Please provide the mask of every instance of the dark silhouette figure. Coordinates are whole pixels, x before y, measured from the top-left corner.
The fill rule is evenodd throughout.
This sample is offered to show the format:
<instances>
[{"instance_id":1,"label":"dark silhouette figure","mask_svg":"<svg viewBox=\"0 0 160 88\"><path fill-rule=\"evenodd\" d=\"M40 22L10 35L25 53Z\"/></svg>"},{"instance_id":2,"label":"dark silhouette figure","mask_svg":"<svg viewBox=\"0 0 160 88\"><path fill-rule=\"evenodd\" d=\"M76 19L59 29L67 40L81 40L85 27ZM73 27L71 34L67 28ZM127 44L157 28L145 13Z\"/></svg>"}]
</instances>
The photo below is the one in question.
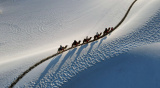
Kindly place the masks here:
<instances>
[{"instance_id":1,"label":"dark silhouette figure","mask_svg":"<svg viewBox=\"0 0 160 88\"><path fill-rule=\"evenodd\" d=\"M64 51L67 47L67 45L63 47L61 44L60 47L58 49L57 53L60 53Z\"/></svg>"},{"instance_id":2,"label":"dark silhouette figure","mask_svg":"<svg viewBox=\"0 0 160 88\"><path fill-rule=\"evenodd\" d=\"M79 39L78 43L75 39L73 43L72 42L72 47L74 47L80 44L81 41Z\"/></svg>"},{"instance_id":3,"label":"dark silhouette figure","mask_svg":"<svg viewBox=\"0 0 160 88\"><path fill-rule=\"evenodd\" d=\"M103 36L107 35L110 31L110 28L107 29L106 27L103 33Z\"/></svg>"},{"instance_id":4,"label":"dark silhouette figure","mask_svg":"<svg viewBox=\"0 0 160 88\"><path fill-rule=\"evenodd\" d=\"M111 31L115 30L113 29L115 28L111 27Z\"/></svg>"},{"instance_id":5,"label":"dark silhouette figure","mask_svg":"<svg viewBox=\"0 0 160 88\"><path fill-rule=\"evenodd\" d=\"M98 31L94 37L94 40L96 40L100 38L102 33L99 34Z\"/></svg>"},{"instance_id":6,"label":"dark silhouette figure","mask_svg":"<svg viewBox=\"0 0 160 88\"><path fill-rule=\"evenodd\" d=\"M83 40L83 44L86 43L88 43L91 39L93 37L88 38L88 36Z\"/></svg>"}]
</instances>

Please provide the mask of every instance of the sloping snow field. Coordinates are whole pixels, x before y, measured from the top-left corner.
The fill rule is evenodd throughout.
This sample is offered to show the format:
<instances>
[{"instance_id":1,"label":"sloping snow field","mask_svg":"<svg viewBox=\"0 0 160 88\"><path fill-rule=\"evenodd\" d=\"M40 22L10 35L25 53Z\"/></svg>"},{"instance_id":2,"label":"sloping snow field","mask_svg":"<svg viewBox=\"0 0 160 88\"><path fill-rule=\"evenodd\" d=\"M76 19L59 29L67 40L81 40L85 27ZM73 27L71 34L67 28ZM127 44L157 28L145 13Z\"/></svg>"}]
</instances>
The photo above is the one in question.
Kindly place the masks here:
<instances>
[{"instance_id":1,"label":"sloping snow field","mask_svg":"<svg viewBox=\"0 0 160 88\"><path fill-rule=\"evenodd\" d=\"M112 33L97 41L73 49L65 52L41 64L26 75L15 85L15 88L33 88L37 87L40 88L104 88L110 87L115 88L160 88L160 68L159 70L160 63L160 54L159 56L160 48L160 11L159 0L138 0L133 7L128 15L128 16L121 26ZM93 36L97 31L102 32L107 27L114 27L121 20L131 4L135 0L63 0L15 0L0 0L0 71L0 87L4 88L9 86L18 76L35 63L46 57L56 53L59 46L61 44L70 46L73 40L81 40L87 36Z\"/></svg>"}]
</instances>

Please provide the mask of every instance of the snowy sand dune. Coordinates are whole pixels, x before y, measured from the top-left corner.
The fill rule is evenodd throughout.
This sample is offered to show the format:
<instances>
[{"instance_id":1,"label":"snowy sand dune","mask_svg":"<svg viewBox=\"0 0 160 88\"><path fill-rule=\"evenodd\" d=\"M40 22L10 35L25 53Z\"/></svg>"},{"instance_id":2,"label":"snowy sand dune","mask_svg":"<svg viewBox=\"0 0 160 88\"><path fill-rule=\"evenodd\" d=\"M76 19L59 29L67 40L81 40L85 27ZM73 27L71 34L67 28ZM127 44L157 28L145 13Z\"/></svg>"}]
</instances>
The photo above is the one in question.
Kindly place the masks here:
<instances>
[{"instance_id":1,"label":"snowy sand dune","mask_svg":"<svg viewBox=\"0 0 160 88\"><path fill-rule=\"evenodd\" d=\"M148 1L144 0L138 0L127 17L127 18L117 30L105 37L97 41L72 49L45 62L35 68L21 79L15 86L15 88L45 88L49 87L56 88L104 88L109 87L138 88L149 87L158 88L160 87L159 82L160 78L158 74L160 73L159 68L159 55L160 49L155 47L159 47L160 37L160 11L159 0L152 0ZM66 3L66 0L26 0L0 0L0 71L0 87L5 88L9 86L18 76L31 66L42 59L47 57L55 53L60 44L69 45L75 40L82 40L86 35L93 36L97 32L103 32L105 27L111 27L116 25L122 18L130 5L135 0L68 0Z\"/></svg>"},{"instance_id":2,"label":"snowy sand dune","mask_svg":"<svg viewBox=\"0 0 160 88\"><path fill-rule=\"evenodd\" d=\"M0 5L3 10L3 14L0 15L1 19L0 24L1 27L0 32L1 30L0 36L1 40L0 42L4 44L2 48L1 47L0 56L1 56L0 61L3 56L6 60L9 59L10 61L11 57L19 56L18 57L25 55L27 56L31 52L35 53L37 51L52 49L53 50L59 46L61 44L66 44L70 45L73 40L75 39L77 40L82 39L87 36L85 35L92 36L98 31L103 31L105 27L113 26L117 24L123 15L124 15L130 4L133 0L130 0L126 2L126 0L120 1L114 1L110 0L106 1L102 0L85 0L87 1L81 0L77 0L75 1L71 0L67 2L63 0L59 1L45 0L47 1L40 0L36 0L34 1L30 0L24 1L26 0L16 0L14 1L3 1ZM120 5L115 5L119 2L122 2L118 4ZM118 12L117 13L117 8L120 11ZM112 20L109 18L115 18ZM7 36L4 38L2 37ZM122 5L125 4L125 6ZM109 3L111 4L106 4Z\"/></svg>"},{"instance_id":3,"label":"snowy sand dune","mask_svg":"<svg viewBox=\"0 0 160 88\"><path fill-rule=\"evenodd\" d=\"M45 70L41 73L39 78L28 85L23 85L23 87L53 87L58 88L56 87L69 88L83 88L81 87L88 88L97 88L100 86L103 88L111 86L115 87L121 86L121 84L114 86L113 83L114 78L108 76L110 75L114 77L119 77L114 81L122 83L119 81L124 78L120 78L123 74L124 76L124 71L120 72L120 75L116 75L117 69L123 68L127 72L123 82L122 80L123 85L128 82L124 80L130 80L129 84L128 84L123 87L139 87L139 88L148 86L154 86L154 88L158 88L158 81L151 77L155 77L159 75L154 75L155 72L160 72L153 64L147 66L149 67L145 67L146 65L145 63L149 63L151 61L156 64L157 68L159 66L158 63L160 63L159 57L153 58L154 59L153 60L148 58L147 56L142 56L145 54L139 55L130 53L131 50L136 49L141 46L148 45L149 48L150 44L153 47L152 43L155 43L160 42L160 30L158 30L160 27L159 23L160 21L160 11L159 11L149 19L147 23L141 26L138 30L125 35L125 36L111 40L108 39L112 34L109 36L103 38L90 44L84 45L80 47L71 50L67 52L52 59L52 60L48 65ZM134 67L134 64L142 67L145 68L139 75L140 76L146 72L150 72L151 69L147 71L147 68L155 68L154 72L152 74L148 73L142 77L141 76L141 80L145 80L145 77L149 75L153 75L153 76L147 78L151 80L148 80L141 83L138 83L134 80L138 80L140 79L131 77L127 78L129 75L133 75L134 77L138 77L135 75L130 73L132 72L136 72L141 70L142 69L137 67L139 66ZM97 80L95 76L100 74L100 73L108 77L109 79L105 79L101 80L103 81L102 84L95 80ZM115 71L113 71L108 67L116 65L119 66L122 64L125 64L120 67L114 67ZM104 70L97 71L99 72L93 72L100 68L104 69L105 73L101 73ZM131 70L127 69L126 67L127 65L131 66ZM108 85L104 82L105 80L112 84ZM151 83L147 85L142 85L148 82L152 82ZM93 84L87 81L96 82L97 83ZM86 76L88 75L91 74L91 76L87 77ZM87 80L86 80L82 77L86 77ZM23 84L20 82L17 85ZM125 62L129 62L133 64L131 64L127 63ZM110 71L111 73L107 73L107 71ZM32 72L28 74L29 75L33 74L32 73ZM112 78L111 82L108 80ZM140 63L141 62L142 62L144 61L144 64ZM156 82L157 86L153 83ZM128 61L127 58L131 58ZM97 76L101 78L103 77L101 76ZM138 59L138 58L143 58L139 60ZM82 83L83 84L79 84L78 82ZM82 74L82 76L80 72L84 73ZM137 86L133 84L138 84ZM132 66L134 70L132 70ZM67 81L67 85L65 84ZM137 52L138 54L138 51L134 51ZM25 81L25 76L24 79Z\"/></svg>"},{"instance_id":4,"label":"snowy sand dune","mask_svg":"<svg viewBox=\"0 0 160 88\"><path fill-rule=\"evenodd\" d=\"M160 70L159 68L160 64L160 60L158 52L160 52L159 43L155 44L150 44L146 46L140 47L138 49L134 49L126 53L122 54L121 54L117 57L113 57L112 59L108 59L99 63L98 63L94 66L86 70L81 72L74 77L69 80L69 82L65 83L59 88L108 88L106 87L113 88L121 87L124 88L159 88L160 86L159 81L160 83L160 76L159 78ZM157 46L156 50L155 47L155 46Z\"/></svg>"},{"instance_id":5,"label":"snowy sand dune","mask_svg":"<svg viewBox=\"0 0 160 88\"><path fill-rule=\"evenodd\" d=\"M46 57L56 53L57 49L60 44L65 44L70 45L74 39L78 40L82 39L87 36L92 36L98 31L103 31L105 27L114 26L119 22L124 15L129 6L134 0L121 0L123 1L111 0L70 0L66 2L65 0L58 1L52 0L26 0L28 1L22 0L1 0L0 5L0 9L4 12L0 16L0 55L0 80L1 84L0 86L5 87L9 85L19 75L35 63Z\"/></svg>"}]
</instances>

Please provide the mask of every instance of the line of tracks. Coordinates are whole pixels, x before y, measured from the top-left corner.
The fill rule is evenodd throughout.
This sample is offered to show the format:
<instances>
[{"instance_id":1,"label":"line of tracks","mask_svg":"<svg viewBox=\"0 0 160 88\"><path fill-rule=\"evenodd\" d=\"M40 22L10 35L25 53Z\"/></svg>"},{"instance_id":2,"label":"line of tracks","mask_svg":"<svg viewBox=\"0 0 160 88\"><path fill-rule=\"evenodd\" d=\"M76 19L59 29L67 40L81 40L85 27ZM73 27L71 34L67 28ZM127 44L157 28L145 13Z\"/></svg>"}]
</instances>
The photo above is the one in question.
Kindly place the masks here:
<instances>
[{"instance_id":1,"label":"line of tracks","mask_svg":"<svg viewBox=\"0 0 160 88\"><path fill-rule=\"evenodd\" d=\"M26 74L39 65L44 62L62 53L71 49L75 48L76 47L71 47L67 49L60 53L57 53L52 55L48 57L43 59L35 64L25 71L20 75L18 76L16 80L13 81L9 87L9 88L13 88L19 80L23 78ZM111 31L107 34L109 34L119 27L123 22L127 16L133 6L137 0L135 0L130 6L124 16L121 20L114 28L115 29ZM87 44L93 42L98 40L92 40L87 43ZM107 36L106 34L105 36L101 36L99 39L103 38L103 37ZM79 46L86 45L84 44L79 44L81 45L77 45Z\"/></svg>"}]
</instances>

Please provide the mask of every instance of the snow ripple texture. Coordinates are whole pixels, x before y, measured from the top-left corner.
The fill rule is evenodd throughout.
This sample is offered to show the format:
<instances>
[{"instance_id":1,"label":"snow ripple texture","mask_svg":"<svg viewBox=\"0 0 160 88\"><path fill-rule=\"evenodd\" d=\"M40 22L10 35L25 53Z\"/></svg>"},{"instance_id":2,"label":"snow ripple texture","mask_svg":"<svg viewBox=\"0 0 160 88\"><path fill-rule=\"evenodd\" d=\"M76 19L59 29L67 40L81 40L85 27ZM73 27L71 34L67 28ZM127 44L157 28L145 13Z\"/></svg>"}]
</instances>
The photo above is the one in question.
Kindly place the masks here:
<instances>
[{"instance_id":1,"label":"snow ripple texture","mask_svg":"<svg viewBox=\"0 0 160 88\"><path fill-rule=\"evenodd\" d=\"M30 82L29 86L25 86L23 87L50 88L58 88L62 86L63 86L63 84L80 72L84 70L89 69L89 67L94 66L95 64L104 60L107 60L111 58L112 57L118 56L120 54L127 52L132 49L136 47L152 43L160 42L160 9L156 14L155 16L151 17L149 21L143 26L136 31L122 37L110 42L106 42L104 41L108 38L106 37L98 41L96 41L90 44L90 48L89 45L89 44L84 45L78 48L73 49L67 52L65 56L63 58L63 55L60 55L54 58L47 67L44 72L45 74L42 73L42 74L38 80ZM74 56L74 54L77 50L76 56ZM88 50L87 52L84 49L87 49L88 46ZM83 53L83 49L85 51L86 53ZM94 45L98 45L95 47L94 49ZM58 62L61 61L61 63Z\"/></svg>"}]
</instances>

